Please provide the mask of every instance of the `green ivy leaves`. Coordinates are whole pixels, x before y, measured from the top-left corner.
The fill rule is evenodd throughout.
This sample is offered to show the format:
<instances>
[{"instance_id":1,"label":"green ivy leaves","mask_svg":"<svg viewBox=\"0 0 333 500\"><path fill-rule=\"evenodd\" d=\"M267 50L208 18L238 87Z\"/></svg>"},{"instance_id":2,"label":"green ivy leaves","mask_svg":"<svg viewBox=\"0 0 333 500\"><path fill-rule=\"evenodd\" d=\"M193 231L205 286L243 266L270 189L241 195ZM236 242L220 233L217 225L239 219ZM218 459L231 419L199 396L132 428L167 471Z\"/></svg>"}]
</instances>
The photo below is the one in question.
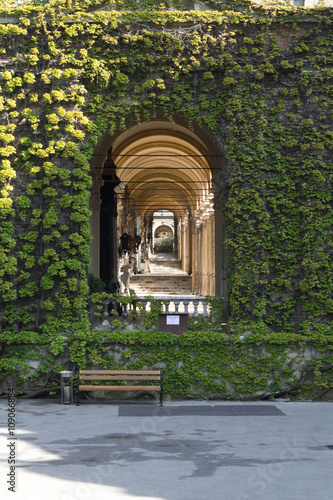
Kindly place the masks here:
<instances>
[{"instance_id":1,"label":"green ivy leaves","mask_svg":"<svg viewBox=\"0 0 333 500\"><path fill-rule=\"evenodd\" d=\"M71 358L80 364L86 363L87 351L93 361L115 362L104 358L97 341L90 333L87 309L87 268L89 264L91 175L89 162L105 132L113 136L126 128L128 116L137 121L151 119L157 108L171 118L175 113L201 126L221 148L229 184L222 197L228 253L228 315L232 336L250 327L257 332L313 335L318 341L328 335L332 326L332 143L332 54L331 13L313 9L310 15L319 22L305 32L301 25L307 10L284 5L266 6L243 0L236 1L238 11L233 11L236 2L214 3L215 11L188 11L176 1L171 3L180 10L165 11L165 2L147 0L141 5L123 1L117 3L122 12L91 12L86 9L92 2L13 5L7 9L17 16L17 24L0 24L1 51L4 67L0 77L0 108L3 119L0 126L0 297L3 313L0 322L12 344L20 343L23 316L27 339L42 344L49 343L52 356L61 355L65 348L63 337L70 339ZM270 375L264 370L269 359L256 353L247 363L245 346L239 355L221 344L222 334L199 330L205 326L201 323L191 327L197 331L182 337L179 358L173 337L159 337L168 347L169 390L184 394L195 379L207 391L228 390L223 384L211 382L213 374L235 378L238 393L264 387ZM151 337L135 336L144 345L155 346L148 363L154 364L163 358ZM11 351L0 367L14 369L8 359L23 365L23 378L28 376L24 360ZM160 303L144 319L148 327L156 321ZM197 364L186 352L186 347L196 348ZM225 361L224 355L230 362L225 372L215 366ZM256 384L254 375L258 362L263 373ZM134 346L125 357L127 363L136 353ZM6 312L15 305L18 319ZM203 348L204 341L211 346L210 354ZM241 366L232 368L236 356ZM135 345L134 336L126 340ZM203 376L204 365L210 375Z\"/></svg>"}]
</instances>

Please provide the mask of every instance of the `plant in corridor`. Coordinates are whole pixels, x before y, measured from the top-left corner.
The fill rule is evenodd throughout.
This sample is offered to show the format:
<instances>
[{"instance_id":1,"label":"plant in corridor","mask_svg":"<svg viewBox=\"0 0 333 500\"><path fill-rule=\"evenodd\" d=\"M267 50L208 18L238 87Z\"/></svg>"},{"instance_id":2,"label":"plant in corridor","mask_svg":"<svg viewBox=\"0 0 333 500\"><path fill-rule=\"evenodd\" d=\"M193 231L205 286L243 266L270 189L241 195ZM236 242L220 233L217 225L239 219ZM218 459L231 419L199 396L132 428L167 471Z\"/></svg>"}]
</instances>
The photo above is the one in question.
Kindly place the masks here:
<instances>
[{"instance_id":1,"label":"plant in corridor","mask_svg":"<svg viewBox=\"0 0 333 500\"><path fill-rule=\"evenodd\" d=\"M154 243L154 252L157 253L172 253L173 251L174 240L173 235L172 233L162 233L159 237L155 238Z\"/></svg>"}]
</instances>

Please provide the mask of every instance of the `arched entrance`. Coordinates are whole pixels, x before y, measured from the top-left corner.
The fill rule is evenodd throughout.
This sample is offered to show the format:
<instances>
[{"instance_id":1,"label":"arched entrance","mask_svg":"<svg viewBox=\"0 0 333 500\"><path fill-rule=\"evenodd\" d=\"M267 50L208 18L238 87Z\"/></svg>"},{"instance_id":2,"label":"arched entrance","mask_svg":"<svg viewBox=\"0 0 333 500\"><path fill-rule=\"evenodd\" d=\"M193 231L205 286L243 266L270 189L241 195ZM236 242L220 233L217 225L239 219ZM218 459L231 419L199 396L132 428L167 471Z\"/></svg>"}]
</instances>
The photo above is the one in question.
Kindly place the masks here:
<instances>
[{"instance_id":1,"label":"arched entrance","mask_svg":"<svg viewBox=\"0 0 333 500\"><path fill-rule=\"evenodd\" d=\"M170 253L175 252L176 248L174 235L174 229L176 222L176 218L172 212L165 210L159 210L153 214L152 225L152 248L154 253Z\"/></svg>"},{"instance_id":2,"label":"arched entrance","mask_svg":"<svg viewBox=\"0 0 333 500\"><path fill-rule=\"evenodd\" d=\"M223 229L219 186L223 177L223 162L218 150L212 140L201 131L191 131L180 123L173 124L162 120L155 120L134 126L114 137L105 137L100 148L100 154L93 159L93 170L94 188L91 205L92 211L92 230L94 238L91 255L92 259L92 272L96 275L102 275L105 267L105 252L116 251L115 246L119 244L122 235L127 234L134 240L141 241L139 252L148 248L152 251L153 227L153 217L156 212L164 210L174 215L174 232L175 248L182 271L192 276L192 293L200 295L219 295L223 293L225 278L223 270ZM112 147L112 158L116 166L115 173L117 177L116 198L117 224L109 224L107 233L101 225L100 211L108 207L109 214L115 213L115 205L111 203L110 188L110 175L105 173L106 152ZM108 240L106 247L103 238ZM109 242L112 234L113 241Z\"/></svg>"}]
</instances>

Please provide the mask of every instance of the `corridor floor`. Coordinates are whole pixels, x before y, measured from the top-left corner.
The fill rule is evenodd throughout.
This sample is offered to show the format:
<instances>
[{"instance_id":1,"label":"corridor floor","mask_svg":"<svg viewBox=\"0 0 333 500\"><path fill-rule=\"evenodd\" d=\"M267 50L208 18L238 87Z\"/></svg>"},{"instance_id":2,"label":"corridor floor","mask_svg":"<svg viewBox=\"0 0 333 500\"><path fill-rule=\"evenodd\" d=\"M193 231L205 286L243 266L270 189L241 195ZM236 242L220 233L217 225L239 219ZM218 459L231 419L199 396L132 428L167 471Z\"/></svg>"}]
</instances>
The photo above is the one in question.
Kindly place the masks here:
<instances>
[{"instance_id":1,"label":"corridor floor","mask_svg":"<svg viewBox=\"0 0 333 500\"><path fill-rule=\"evenodd\" d=\"M142 274L138 274L131 277L130 282L130 287L138 296L150 295L154 296L159 295L167 296L172 295L181 295L183 296L192 295L192 277L181 269L181 262L179 262L176 255L171 253L161 253L159 254L153 254L149 263L149 270L144 269Z\"/></svg>"}]
</instances>

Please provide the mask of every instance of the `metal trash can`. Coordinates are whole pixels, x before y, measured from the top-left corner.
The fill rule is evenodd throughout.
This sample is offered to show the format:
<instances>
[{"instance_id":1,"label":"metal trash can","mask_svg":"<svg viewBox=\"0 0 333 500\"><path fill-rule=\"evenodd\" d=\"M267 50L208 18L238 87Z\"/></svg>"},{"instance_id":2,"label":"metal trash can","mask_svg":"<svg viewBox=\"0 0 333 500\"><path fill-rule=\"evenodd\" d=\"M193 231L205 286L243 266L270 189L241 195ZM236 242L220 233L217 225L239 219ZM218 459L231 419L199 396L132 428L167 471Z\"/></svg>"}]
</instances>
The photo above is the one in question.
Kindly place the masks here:
<instances>
[{"instance_id":1,"label":"metal trash can","mask_svg":"<svg viewBox=\"0 0 333 500\"><path fill-rule=\"evenodd\" d=\"M61 386L61 404L73 404L73 378L74 372L70 371L62 371L61 373L60 371L61 380L60 378Z\"/></svg>"}]
</instances>

